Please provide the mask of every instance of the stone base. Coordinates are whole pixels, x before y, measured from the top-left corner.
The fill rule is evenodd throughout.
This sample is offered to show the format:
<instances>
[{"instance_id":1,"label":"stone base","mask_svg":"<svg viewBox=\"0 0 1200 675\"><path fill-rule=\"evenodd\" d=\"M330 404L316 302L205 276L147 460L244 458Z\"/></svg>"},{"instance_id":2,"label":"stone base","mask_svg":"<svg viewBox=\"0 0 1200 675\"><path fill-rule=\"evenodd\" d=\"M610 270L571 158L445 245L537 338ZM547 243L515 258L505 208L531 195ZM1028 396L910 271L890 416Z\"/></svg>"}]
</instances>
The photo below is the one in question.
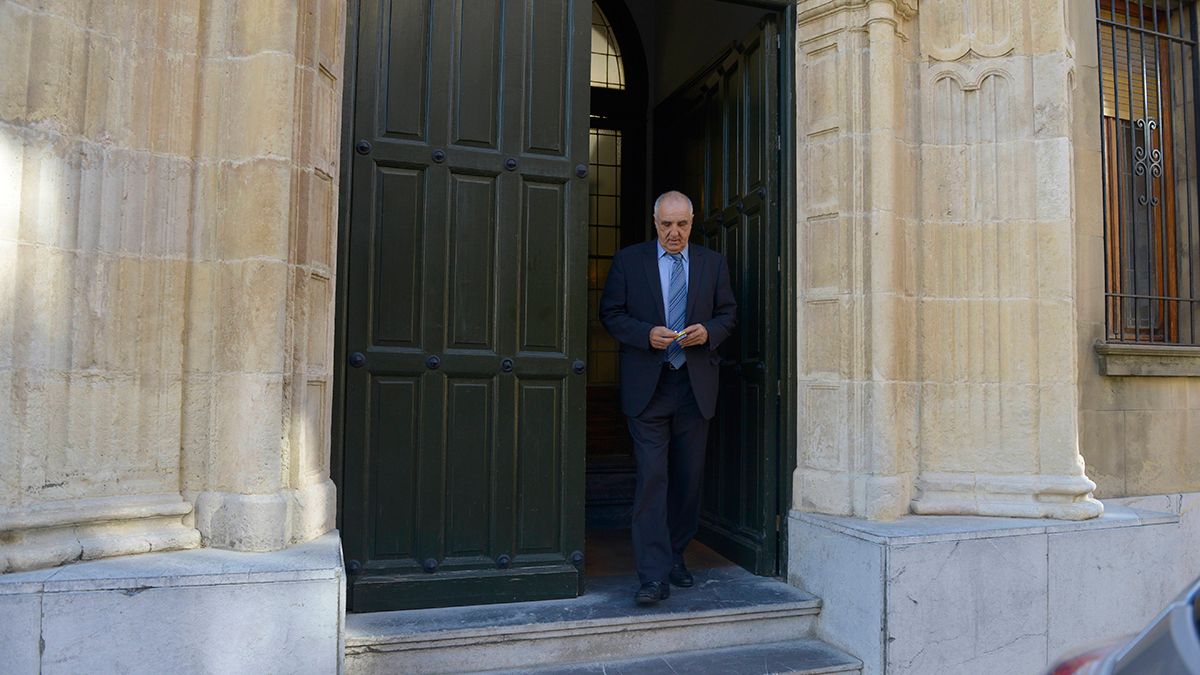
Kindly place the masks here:
<instances>
[{"instance_id":1,"label":"stone base","mask_svg":"<svg viewBox=\"0 0 1200 675\"><path fill-rule=\"evenodd\" d=\"M1138 509L1110 500L1102 517L1084 521L956 516L907 516L891 523L792 511L789 520L790 582L824 599L824 608L818 623L816 636L862 659L865 675L968 672L1042 673L1049 662L1065 653L1138 630L1200 572L1200 564L1191 553L1200 542L1200 524L1189 517L1200 494L1137 499ZM1162 508L1164 512L1143 510L1146 505Z\"/></svg>"},{"instance_id":2,"label":"stone base","mask_svg":"<svg viewBox=\"0 0 1200 675\"><path fill-rule=\"evenodd\" d=\"M1067 520L1085 520L1100 516L1103 512L1103 504L1091 496L1096 484L1084 476L996 475L969 473L923 473L918 482L918 493L911 503L912 513L920 515L957 515L966 514L1015 518L1047 518Z\"/></svg>"},{"instance_id":3,"label":"stone base","mask_svg":"<svg viewBox=\"0 0 1200 675\"><path fill-rule=\"evenodd\" d=\"M272 553L244 553L207 549L130 556L0 576L0 654L4 655L3 671L15 674L105 672L137 673L182 672L254 673L258 672L339 673L342 649L345 583L338 534L333 531L313 541Z\"/></svg>"},{"instance_id":4,"label":"stone base","mask_svg":"<svg viewBox=\"0 0 1200 675\"><path fill-rule=\"evenodd\" d=\"M142 553L194 548L200 544L200 532L183 522L193 508L177 494L163 494L70 500L39 504L11 512L0 510L0 574L52 566L69 562Z\"/></svg>"},{"instance_id":5,"label":"stone base","mask_svg":"<svg viewBox=\"0 0 1200 675\"><path fill-rule=\"evenodd\" d=\"M196 526L202 534L205 546L242 551L267 551L278 550L296 542L309 540L318 533L326 532L334 527L336 516L336 488L329 478L304 488L263 495L247 495L215 491L201 492L196 497Z\"/></svg>"}]
</instances>

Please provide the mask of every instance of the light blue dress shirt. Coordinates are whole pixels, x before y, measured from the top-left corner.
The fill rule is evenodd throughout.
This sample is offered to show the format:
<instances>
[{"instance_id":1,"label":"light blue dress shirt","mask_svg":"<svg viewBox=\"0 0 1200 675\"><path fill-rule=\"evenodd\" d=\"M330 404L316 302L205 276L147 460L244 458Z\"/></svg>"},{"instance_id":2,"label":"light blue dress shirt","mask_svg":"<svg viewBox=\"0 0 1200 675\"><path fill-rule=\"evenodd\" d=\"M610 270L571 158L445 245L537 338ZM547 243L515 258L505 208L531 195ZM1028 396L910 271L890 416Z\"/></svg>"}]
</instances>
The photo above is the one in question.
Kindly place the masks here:
<instances>
[{"instance_id":1,"label":"light blue dress shirt","mask_svg":"<svg viewBox=\"0 0 1200 675\"><path fill-rule=\"evenodd\" d=\"M670 317L665 315L670 305L669 299L671 270L674 263L660 243L656 242L658 257L658 267L660 279L660 287L662 295L665 321L669 325ZM690 280L690 267L689 246L685 245L684 249L682 250L685 280ZM686 292L691 292L689 287ZM686 305L686 294L685 296L685 307Z\"/></svg>"}]
</instances>

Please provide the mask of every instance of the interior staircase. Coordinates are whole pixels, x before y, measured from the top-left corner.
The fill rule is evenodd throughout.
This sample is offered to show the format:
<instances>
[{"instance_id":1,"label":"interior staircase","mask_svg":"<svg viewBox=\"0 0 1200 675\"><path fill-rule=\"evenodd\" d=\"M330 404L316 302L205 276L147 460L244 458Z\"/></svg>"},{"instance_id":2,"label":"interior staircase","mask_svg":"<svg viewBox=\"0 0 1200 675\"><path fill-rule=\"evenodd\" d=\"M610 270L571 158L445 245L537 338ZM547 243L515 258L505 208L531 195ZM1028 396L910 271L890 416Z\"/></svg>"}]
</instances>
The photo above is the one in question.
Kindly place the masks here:
<instances>
[{"instance_id":1,"label":"interior staircase","mask_svg":"<svg viewBox=\"0 0 1200 675\"><path fill-rule=\"evenodd\" d=\"M651 608L638 608L631 599L637 583L633 577L589 577L587 594L575 599L347 615L346 622L345 672L351 675L382 673L623 673L710 673L760 675L767 673L861 673L861 661L815 638L815 623L822 606L819 599L776 579L755 576L737 567L694 570L697 585L688 589L673 588L671 597Z\"/></svg>"}]
</instances>

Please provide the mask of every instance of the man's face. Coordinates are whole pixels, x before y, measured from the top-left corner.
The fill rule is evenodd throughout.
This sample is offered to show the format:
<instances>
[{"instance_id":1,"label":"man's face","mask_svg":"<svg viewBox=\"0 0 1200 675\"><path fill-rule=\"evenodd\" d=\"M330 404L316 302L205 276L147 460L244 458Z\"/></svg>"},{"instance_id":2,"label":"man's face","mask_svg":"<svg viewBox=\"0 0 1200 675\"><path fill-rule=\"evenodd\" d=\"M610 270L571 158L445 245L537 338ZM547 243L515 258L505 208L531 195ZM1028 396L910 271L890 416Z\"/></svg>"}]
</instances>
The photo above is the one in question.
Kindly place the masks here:
<instances>
[{"instance_id":1,"label":"man's face","mask_svg":"<svg viewBox=\"0 0 1200 675\"><path fill-rule=\"evenodd\" d=\"M667 253L679 253L684 249L690 236L692 221L692 215L688 206L683 200L674 199L661 202L654 220L659 243Z\"/></svg>"}]
</instances>

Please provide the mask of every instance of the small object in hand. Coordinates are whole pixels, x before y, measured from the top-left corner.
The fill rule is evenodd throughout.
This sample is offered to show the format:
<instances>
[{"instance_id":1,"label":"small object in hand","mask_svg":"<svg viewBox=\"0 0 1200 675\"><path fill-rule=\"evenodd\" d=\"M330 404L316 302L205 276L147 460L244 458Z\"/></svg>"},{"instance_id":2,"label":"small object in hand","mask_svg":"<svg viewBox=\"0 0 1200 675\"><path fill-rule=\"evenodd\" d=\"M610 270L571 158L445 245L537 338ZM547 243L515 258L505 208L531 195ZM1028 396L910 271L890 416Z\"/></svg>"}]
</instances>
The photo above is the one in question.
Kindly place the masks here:
<instances>
[{"instance_id":1,"label":"small object in hand","mask_svg":"<svg viewBox=\"0 0 1200 675\"><path fill-rule=\"evenodd\" d=\"M679 331L675 337L674 342L678 342L686 338L688 332L684 331Z\"/></svg>"}]
</instances>

